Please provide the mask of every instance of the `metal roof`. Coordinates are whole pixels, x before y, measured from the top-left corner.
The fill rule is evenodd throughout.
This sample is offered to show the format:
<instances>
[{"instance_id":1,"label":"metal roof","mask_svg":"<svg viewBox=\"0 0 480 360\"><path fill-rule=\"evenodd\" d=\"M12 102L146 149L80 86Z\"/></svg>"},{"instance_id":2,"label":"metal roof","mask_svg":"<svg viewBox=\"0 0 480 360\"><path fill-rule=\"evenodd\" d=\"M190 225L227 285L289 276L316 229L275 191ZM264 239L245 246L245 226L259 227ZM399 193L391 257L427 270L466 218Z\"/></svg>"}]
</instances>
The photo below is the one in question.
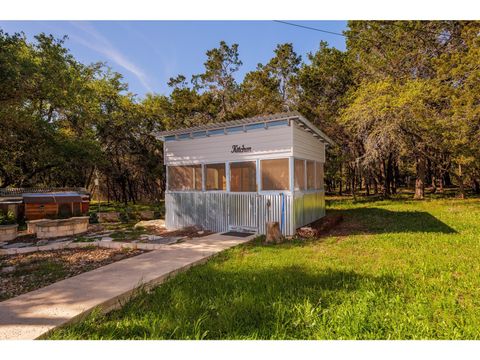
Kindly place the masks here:
<instances>
[{"instance_id":1,"label":"metal roof","mask_svg":"<svg viewBox=\"0 0 480 360\"><path fill-rule=\"evenodd\" d=\"M87 194L88 196L88 192L85 188L77 187L67 187L63 188L47 187L39 187L37 188L0 188L0 197L20 197L24 194L41 193L45 194L54 193L58 193L73 192L83 194Z\"/></svg>"},{"instance_id":2,"label":"metal roof","mask_svg":"<svg viewBox=\"0 0 480 360\"><path fill-rule=\"evenodd\" d=\"M24 203L63 203L78 202L82 202L83 198L81 194L73 192L64 192L62 193L36 193L22 194L23 199Z\"/></svg>"},{"instance_id":3,"label":"metal roof","mask_svg":"<svg viewBox=\"0 0 480 360\"><path fill-rule=\"evenodd\" d=\"M318 138L323 142L332 145L336 144L330 138L304 117L299 112L286 112L269 115L246 118L219 123L213 123L194 127L165 131L156 133L157 137L164 141L166 137L171 136L187 134L199 131L206 131L222 129L226 129L233 127L249 124L264 123L268 126L268 122L283 120L287 120L296 121L301 127L310 132L314 136Z\"/></svg>"}]
</instances>

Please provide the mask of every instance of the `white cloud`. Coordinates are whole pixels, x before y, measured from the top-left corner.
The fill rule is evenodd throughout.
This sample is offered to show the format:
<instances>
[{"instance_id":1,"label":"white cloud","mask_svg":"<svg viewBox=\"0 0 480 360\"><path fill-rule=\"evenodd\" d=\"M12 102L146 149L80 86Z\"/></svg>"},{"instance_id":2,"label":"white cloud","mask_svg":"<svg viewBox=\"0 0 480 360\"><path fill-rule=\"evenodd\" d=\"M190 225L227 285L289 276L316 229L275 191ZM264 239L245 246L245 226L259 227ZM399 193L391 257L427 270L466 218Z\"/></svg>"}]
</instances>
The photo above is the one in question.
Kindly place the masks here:
<instances>
[{"instance_id":1,"label":"white cloud","mask_svg":"<svg viewBox=\"0 0 480 360\"><path fill-rule=\"evenodd\" d=\"M119 50L115 48L111 42L99 33L95 29L92 25L86 22L70 22L73 26L81 30L84 34L88 35L88 40L85 38L74 34L68 35L71 39L101 54L136 76L139 81L148 92L153 92L152 88L149 83L146 73L139 67L132 62L123 54Z\"/></svg>"}]
</instances>

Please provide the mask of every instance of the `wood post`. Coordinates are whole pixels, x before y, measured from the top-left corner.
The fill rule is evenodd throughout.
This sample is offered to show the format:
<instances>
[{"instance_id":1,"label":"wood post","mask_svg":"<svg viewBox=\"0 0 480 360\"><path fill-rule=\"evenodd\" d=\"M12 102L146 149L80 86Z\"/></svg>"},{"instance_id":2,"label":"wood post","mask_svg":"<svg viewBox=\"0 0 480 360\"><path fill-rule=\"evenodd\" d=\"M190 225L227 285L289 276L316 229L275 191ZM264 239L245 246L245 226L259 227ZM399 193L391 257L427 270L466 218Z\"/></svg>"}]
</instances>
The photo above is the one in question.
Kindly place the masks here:
<instances>
[{"instance_id":1,"label":"wood post","mask_svg":"<svg viewBox=\"0 0 480 360\"><path fill-rule=\"evenodd\" d=\"M278 222L267 222L266 227L266 243L279 243L283 241L283 236L281 232L280 227Z\"/></svg>"}]
</instances>

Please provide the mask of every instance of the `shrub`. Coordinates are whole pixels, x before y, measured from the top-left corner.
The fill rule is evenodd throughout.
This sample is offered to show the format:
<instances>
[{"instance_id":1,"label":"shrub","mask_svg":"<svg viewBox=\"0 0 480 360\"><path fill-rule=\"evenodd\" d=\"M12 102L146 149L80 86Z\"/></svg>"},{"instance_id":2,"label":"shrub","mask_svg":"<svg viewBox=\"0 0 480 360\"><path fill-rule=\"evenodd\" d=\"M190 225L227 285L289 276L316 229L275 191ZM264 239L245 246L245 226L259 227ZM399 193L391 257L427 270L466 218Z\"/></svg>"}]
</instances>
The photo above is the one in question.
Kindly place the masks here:
<instances>
[{"instance_id":1,"label":"shrub","mask_svg":"<svg viewBox=\"0 0 480 360\"><path fill-rule=\"evenodd\" d=\"M17 222L14 213L11 211L9 211L5 214L4 212L0 212L0 225L9 225L16 224Z\"/></svg>"},{"instance_id":2,"label":"shrub","mask_svg":"<svg viewBox=\"0 0 480 360\"><path fill-rule=\"evenodd\" d=\"M89 217L89 223L94 224L99 223L97 212L90 212Z\"/></svg>"}]
</instances>

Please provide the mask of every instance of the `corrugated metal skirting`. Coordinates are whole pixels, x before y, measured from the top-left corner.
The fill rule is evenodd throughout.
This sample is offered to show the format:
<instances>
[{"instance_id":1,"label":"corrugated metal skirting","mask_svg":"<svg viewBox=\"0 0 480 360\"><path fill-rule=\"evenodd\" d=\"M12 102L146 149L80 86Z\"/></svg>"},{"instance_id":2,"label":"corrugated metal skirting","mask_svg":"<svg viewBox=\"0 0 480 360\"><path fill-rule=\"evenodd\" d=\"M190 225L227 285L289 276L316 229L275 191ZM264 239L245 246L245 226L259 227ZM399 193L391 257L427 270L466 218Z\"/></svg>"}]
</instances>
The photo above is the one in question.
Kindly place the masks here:
<instances>
[{"instance_id":1,"label":"corrugated metal skirting","mask_svg":"<svg viewBox=\"0 0 480 360\"><path fill-rule=\"evenodd\" d=\"M273 221L279 221L283 234L288 236L293 235L298 227L305 225L325 215L325 206L324 191L303 193L297 192L293 195L280 193L268 194L246 193L183 192L169 192L165 194L166 217L166 226L170 229L178 229L186 226L197 225L215 232L227 231L231 229L248 229L264 235L266 231L266 222Z\"/></svg>"}]
</instances>

